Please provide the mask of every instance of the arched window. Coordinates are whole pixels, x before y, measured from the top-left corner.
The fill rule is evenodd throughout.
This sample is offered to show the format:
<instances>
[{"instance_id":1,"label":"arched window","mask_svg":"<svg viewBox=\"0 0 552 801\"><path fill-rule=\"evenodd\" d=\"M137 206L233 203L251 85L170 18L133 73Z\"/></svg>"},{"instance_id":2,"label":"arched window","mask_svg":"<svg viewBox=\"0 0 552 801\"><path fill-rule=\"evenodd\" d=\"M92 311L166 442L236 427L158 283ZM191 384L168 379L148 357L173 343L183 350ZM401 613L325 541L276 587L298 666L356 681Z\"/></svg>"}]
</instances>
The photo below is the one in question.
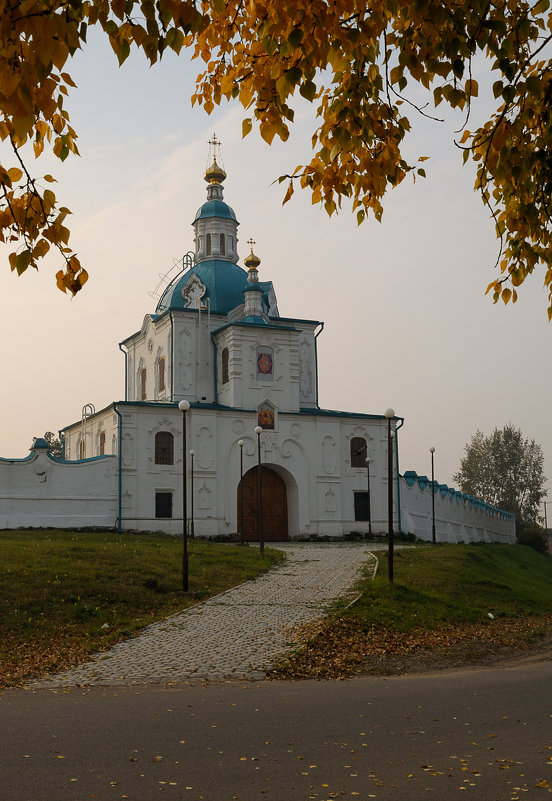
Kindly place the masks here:
<instances>
[{"instance_id":1,"label":"arched window","mask_svg":"<svg viewBox=\"0 0 552 801\"><path fill-rule=\"evenodd\" d=\"M174 465L174 438L171 432L164 431L156 432L155 439L155 464Z\"/></svg>"},{"instance_id":2,"label":"arched window","mask_svg":"<svg viewBox=\"0 0 552 801\"><path fill-rule=\"evenodd\" d=\"M99 455L104 455L105 453L105 442L106 438L105 431L101 431L99 437Z\"/></svg>"},{"instance_id":3,"label":"arched window","mask_svg":"<svg viewBox=\"0 0 552 801\"><path fill-rule=\"evenodd\" d=\"M222 352L221 364L222 378L222 383L225 384L229 382L229 350L226 346Z\"/></svg>"},{"instance_id":4,"label":"arched window","mask_svg":"<svg viewBox=\"0 0 552 801\"><path fill-rule=\"evenodd\" d=\"M207 256L211 255L211 234L209 233L207 234L206 235L206 254Z\"/></svg>"},{"instance_id":5,"label":"arched window","mask_svg":"<svg viewBox=\"0 0 552 801\"><path fill-rule=\"evenodd\" d=\"M220 233L220 241L219 254L221 255L225 255L225 237L224 233Z\"/></svg>"},{"instance_id":6,"label":"arched window","mask_svg":"<svg viewBox=\"0 0 552 801\"><path fill-rule=\"evenodd\" d=\"M145 401L147 396L146 393L146 370L144 367L140 372L140 400Z\"/></svg>"},{"instance_id":7,"label":"arched window","mask_svg":"<svg viewBox=\"0 0 552 801\"><path fill-rule=\"evenodd\" d=\"M161 357L158 362L158 392L165 392L165 361L164 357Z\"/></svg>"},{"instance_id":8,"label":"arched window","mask_svg":"<svg viewBox=\"0 0 552 801\"><path fill-rule=\"evenodd\" d=\"M366 467L367 449L367 445L366 440L362 437L353 437L350 442L350 447L351 467Z\"/></svg>"}]
</instances>

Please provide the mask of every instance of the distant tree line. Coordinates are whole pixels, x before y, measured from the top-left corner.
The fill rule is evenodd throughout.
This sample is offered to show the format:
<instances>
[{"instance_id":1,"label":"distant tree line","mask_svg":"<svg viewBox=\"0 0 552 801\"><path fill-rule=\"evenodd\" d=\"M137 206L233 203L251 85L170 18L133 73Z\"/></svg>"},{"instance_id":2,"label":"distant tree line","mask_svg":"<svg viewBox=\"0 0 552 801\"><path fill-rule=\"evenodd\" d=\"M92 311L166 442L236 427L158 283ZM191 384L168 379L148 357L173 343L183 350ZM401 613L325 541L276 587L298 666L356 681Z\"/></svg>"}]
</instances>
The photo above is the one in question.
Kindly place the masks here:
<instances>
[{"instance_id":1,"label":"distant tree line","mask_svg":"<svg viewBox=\"0 0 552 801\"><path fill-rule=\"evenodd\" d=\"M539 550L546 550L547 545L544 532L539 523L543 500L547 493L545 488L546 480L543 470L544 457L540 444L523 436L521 431L509 423L500 429L496 428L489 436L477 430L465 447L459 470L453 477L453 481L459 485L462 491L516 515L516 532L518 541L531 545Z\"/></svg>"}]
</instances>

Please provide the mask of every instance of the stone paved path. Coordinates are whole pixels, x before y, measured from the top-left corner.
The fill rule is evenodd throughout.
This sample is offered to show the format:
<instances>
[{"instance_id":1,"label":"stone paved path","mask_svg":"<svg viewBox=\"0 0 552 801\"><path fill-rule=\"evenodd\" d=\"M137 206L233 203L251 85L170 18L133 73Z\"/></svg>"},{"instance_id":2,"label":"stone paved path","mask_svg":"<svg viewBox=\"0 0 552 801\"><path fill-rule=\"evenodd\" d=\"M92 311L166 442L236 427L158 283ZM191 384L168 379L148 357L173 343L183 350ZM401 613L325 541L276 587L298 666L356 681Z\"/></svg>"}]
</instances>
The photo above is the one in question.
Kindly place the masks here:
<instances>
[{"instance_id":1,"label":"stone paved path","mask_svg":"<svg viewBox=\"0 0 552 801\"><path fill-rule=\"evenodd\" d=\"M139 636L120 643L73 670L57 674L35 683L33 687L47 687L99 685L120 685L193 679L260 678L293 646L289 644L289 628L321 618L329 606L336 598L354 594L351 589L364 563L371 562L376 570L377 560L372 553L374 545L341 544L275 544L286 552L287 561L259 577L146 628Z\"/></svg>"}]
</instances>

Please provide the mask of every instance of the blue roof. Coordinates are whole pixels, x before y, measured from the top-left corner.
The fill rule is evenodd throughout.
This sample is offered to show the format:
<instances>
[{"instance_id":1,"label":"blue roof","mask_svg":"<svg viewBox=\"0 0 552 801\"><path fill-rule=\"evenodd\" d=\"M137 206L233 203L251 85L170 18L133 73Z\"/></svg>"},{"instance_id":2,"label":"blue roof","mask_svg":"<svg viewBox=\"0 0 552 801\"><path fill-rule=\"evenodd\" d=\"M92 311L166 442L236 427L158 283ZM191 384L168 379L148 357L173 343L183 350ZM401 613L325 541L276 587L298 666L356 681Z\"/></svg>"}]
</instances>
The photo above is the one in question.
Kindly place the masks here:
<instances>
[{"instance_id":1,"label":"blue roof","mask_svg":"<svg viewBox=\"0 0 552 801\"><path fill-rule=\"evenodd\" d=\"M195 223L198 219L215 217L222 218L231 219L237 222L236 215L232 208L223 201L219 200L210 200L203 204L198 210L194 219Z\"/></svg>"},{"instance_id":2,"label":"blue roof","mask_svg":"<svg viewBox=\"0 0 552 801\"><path fill-rule=\"evenodd\" d=\"M191 278L195 274L207 289L202 301L209 299L211 313L226 314L244 302L244 293L248 272L231 261L222 259L208 259L197 263L192 269L178 275L165 290L158 303L156 311L159 313L168 309L183 309L187 308L181 292Z\"/></svg>"}]
</instances>

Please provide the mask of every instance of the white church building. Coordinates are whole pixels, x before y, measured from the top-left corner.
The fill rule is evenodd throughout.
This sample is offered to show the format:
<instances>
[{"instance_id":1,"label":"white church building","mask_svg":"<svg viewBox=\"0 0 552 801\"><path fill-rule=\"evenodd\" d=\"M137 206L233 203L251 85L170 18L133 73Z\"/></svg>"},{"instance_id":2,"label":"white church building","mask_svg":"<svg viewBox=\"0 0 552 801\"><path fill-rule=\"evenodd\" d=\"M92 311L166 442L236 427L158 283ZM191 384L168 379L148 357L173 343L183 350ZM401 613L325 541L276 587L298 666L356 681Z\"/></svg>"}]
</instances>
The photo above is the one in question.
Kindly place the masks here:
<instances>
[{"instance_id":1,"label":"white church building","mask_svg":"<svg viewBox=\"0 0 552 801\"><path fill-rule=\"evenodd\" d=\"M194 250L183 259L173 280L162 289L154 312L146 315L139 330L120 343L125 365L125 398L99 411L87 403L78 419L59 432L64 445L64 459L52 458L43 439L36 440L25 459L0 459L0 528L31 526L81 527L98 526L122 530L182 533L183 484L186 480L187 514L196 536L258 540L260 521L265 541L354 536L388 531L388 424L393 432L393 530L431 540L434 506L437 541L516 541L513 516L447 487L411 472L398 475L400 417L326 410L319 406L317 353L321 322L280 315L273 283L264 277L259 258L251 251L240 267L238 259L238 219L223 197L224 169L218 164L216 149L205 174L207 198L193 219ZM190 403L184 417L177 404L184 400ZM258 490L259 461L261 497Z\"/></svg>"}]
</instances>

